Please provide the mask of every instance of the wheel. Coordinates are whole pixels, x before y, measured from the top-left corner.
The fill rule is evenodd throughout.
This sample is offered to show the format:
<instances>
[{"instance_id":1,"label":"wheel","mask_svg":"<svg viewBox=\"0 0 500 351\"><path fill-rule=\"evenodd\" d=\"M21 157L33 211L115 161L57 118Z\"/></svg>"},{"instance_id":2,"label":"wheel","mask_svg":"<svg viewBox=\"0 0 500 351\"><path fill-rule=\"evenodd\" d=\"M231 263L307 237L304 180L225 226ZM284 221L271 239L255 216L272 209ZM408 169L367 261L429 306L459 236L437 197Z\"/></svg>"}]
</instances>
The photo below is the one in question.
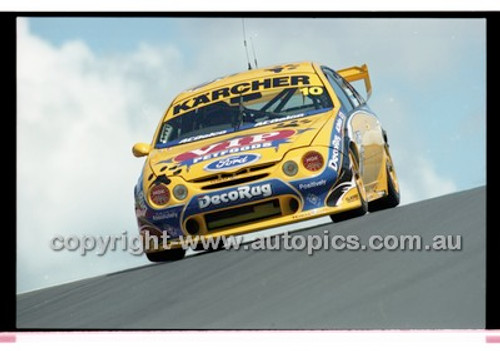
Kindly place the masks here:
<instances>
[{"instance_id":1,"label":"wheel","mask_svg":"<svg viewBox=\"0 0 500 351\"><path fill-rule=\"evenodd\" d=\"M362 178L359 173L359 164L358 159L355 155L354 151L351 148L349 151L349 159L353 175L359 195L361 202L361 206L356 209L336 214L330 215L331 219L335 222L339 222L364 215L368 210L368 206L367 197Z\"/></svg>"},{"instance_id":2,"label":"wheel","mask_svg":"<svg viewBox=\"0 0 500 351\"><path fill-rule=\"evenodd\" d=\"M174 261L184 258L185 254L185 250L183 249L171 249L167 250L150 253L146 253L146 255L149 261L153 262L157 262Z\"/></svg>"},{"instance_id":3,"label":"wheel","mask_svg":"<svg viewBox=\"0 0 500 351\"><path fill-rule=\"evenodd\" d=\"M398 182L395 170L389 150L386 144L385 149L387 158L386 167L386 173L388 193L385 197L375 200L369 203L368 208L370 212L373 212L390 208L396 207L400 202L400 191Z\"/></svg>"}]
</instances>

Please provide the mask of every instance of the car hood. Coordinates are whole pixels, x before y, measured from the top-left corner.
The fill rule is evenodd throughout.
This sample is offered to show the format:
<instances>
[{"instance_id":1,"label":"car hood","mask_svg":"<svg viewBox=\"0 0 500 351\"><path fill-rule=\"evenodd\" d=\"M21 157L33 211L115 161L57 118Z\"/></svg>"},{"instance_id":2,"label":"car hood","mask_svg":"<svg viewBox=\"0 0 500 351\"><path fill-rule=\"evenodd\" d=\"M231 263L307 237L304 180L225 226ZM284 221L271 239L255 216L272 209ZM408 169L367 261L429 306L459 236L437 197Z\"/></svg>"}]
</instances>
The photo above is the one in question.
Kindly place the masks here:
<instances>
[{"instance_id":1,"label":"car hood","mask_svg":"<svg viewBox=\"0 0 500 351\"><path fill-rule=\"evenodd\" d=\"M149 165L156 176L163 175L168 176L180 176L187 181L205 177L219 173L233 173L243 168L279 162L289 150L311 145L315 137L328 120L333 117L331 109L327 112L299 118L255 128L243 130L194 142L172 146L167 148L152 150L148 158Z\"/></svg>"}]
</instances>

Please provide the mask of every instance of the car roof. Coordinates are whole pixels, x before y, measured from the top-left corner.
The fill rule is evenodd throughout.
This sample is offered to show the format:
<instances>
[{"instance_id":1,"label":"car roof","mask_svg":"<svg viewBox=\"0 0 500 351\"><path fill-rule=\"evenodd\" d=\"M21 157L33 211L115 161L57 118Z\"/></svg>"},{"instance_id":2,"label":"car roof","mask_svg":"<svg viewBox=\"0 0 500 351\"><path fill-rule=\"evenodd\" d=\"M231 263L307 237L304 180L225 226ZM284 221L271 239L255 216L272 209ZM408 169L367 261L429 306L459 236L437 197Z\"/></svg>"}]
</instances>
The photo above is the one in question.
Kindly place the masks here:
<instances>
[{"instance_id":1,"label":"car roof","mask_svg":"<svg viewBox=\"0 0 500 351\"><path fill-rule=\"evenodd\" d=\"M177 95L174 100L174 103L180 101L184 100L198 94L202 91L211 90L221 87L234 84L238 82L268 77L278 73L282 73L284 74L289 73L293 74L300 73L308 73L310 74L315 73L314 63L309 61L305 61L303 62L288 63L276 65L244 71L215 79L206 83L204 83L186 90Z\"/></svg>"}]
</instances>

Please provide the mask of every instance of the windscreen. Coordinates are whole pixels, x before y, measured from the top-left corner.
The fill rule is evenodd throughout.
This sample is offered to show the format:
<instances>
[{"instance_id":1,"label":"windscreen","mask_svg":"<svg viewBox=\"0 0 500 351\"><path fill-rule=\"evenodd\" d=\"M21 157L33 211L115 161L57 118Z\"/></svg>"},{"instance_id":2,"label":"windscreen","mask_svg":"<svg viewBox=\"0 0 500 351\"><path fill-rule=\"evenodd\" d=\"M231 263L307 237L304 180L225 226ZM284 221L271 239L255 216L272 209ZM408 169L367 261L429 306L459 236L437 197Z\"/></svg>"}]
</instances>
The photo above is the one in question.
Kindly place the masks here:
<instances>
[{"instance_id":1,"label":"windscreen","mask_svg":"<svg viewBox=\"0 0 500 351\"><path fill-rule=\"evenodd\" d=\"M186 143L230 133L312 115L326 111L332 108L332 102L325 88L317 76L313 75L296 75L273 78L269 78L239 83L199 94L173 105L167 114L167 118L163 123L157 140L156 147L161 148L178 144Z\"/></svg>"}]
</instances>

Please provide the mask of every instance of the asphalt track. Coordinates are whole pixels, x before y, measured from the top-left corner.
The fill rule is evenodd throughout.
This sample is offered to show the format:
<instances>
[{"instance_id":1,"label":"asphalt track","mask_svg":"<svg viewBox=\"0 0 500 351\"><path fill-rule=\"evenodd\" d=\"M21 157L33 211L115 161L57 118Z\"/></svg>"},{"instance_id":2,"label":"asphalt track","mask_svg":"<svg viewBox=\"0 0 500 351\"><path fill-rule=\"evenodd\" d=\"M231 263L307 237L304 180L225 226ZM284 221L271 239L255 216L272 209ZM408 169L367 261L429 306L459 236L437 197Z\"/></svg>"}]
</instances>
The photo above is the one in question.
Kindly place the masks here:
<instances>
[{"instance_id":1,"label":"asphalt track","mask_svg":"<svg viewBox=\"0 0 500 351\"><path fill-rule=\"evenodd\" d=\"M366 239L373 234L391 235L420 234L425 243L432 243L433 235L462 235L462 251L333 251L319 251L309 257L305 251L220 251L188 257L181 261L151 265L18 295L17 300L17 328L46 329L282 329L452 329L485 328L485 187L466 191L363 216L353 220L311 228L292 234L307 236L329 230L331 236L354 234Z\"/></svg>"}]
</instances>

